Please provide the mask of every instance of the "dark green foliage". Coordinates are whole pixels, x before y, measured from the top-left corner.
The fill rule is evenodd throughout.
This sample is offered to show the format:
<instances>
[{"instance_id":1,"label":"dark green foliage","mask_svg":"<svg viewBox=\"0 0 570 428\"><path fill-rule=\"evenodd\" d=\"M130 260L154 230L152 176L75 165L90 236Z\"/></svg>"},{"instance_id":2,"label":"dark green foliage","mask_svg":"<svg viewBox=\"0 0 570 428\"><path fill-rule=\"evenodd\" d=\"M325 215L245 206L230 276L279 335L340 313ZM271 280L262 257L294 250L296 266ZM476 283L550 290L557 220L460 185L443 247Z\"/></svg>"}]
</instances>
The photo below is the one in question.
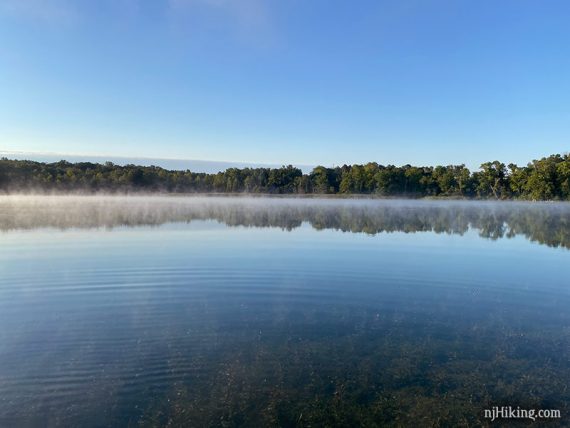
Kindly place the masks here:
<instances>
[{"instance_id":1,"label":"dark green foliage","mask_svg":"<svg viewBox=\"0 0 570 428\"><path fill-rule=\"evenodd\" d=\"M317 166L308 174L303 174L301 170L290 165L279 168L231 168L215 174L196 173L189 171L171 171L156 166L116 165L110 162L99 164L84 162L74 164L64 161L49 164L31 161L11 160L4 158L0 160L0 192L112 192L226 193L293 194L355 194L394 197L440 197L497 199L570 200L570 155L552 155L532 162L525 167L493 161L482 164L480 170L472 173L463 165L455 165L428 167L382 165L372 162L365 165L345 165L333 168Z\"/></svg>"}]
</instances>

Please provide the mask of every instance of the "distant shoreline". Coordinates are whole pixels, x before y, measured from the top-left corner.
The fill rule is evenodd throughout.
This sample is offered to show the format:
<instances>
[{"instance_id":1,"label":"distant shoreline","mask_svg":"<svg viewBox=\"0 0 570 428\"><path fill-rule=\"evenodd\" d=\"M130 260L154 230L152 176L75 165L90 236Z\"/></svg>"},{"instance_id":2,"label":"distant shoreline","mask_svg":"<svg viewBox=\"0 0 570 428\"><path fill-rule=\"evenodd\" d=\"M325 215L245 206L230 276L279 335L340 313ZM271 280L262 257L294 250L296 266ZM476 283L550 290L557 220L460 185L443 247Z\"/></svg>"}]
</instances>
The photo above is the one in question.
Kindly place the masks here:
<instances>
[{"instance_id":1,"label":"distant shoreline","mask_svg":"<svg viewBox=\"0 0 570 428\"><path fill-rule=\"evenodd\" d=\"M518 199L511 198L507 199L471 198L450 197L446 196L423 197L390 196L370 195L316 194L272 194L250 193L177 193L133 191L129 192L116 192L112 193L103 191L97 192L54 192L26 192L0 193L0 198L37 197L58 197L91 198L103 197L114 198L135 198L156 197L188 199L195 198L270 199L283 200L327 200L332 201L336 200L343 201L357 200L362 201L384 201L453 202L512 203L539 204L570 204L569 200L540 200Z\"/></svg>"},{"instance_id":2,"label":"distant shoreline","mask_svg":"<svg viewBox=\"0 0 570 428\"><path fill-rule=\"evenodd\" d=\"M224 171L213 174L193 172L189 170L169 170L154 166L104 164L87 162L72 163L65 161L50 163L0 158L0 194L118 194L217 195L244 195L253 196L356 199L426 199L449 200L509 200L570 201L570 154L549 156L520 167L513 164L506 165L498 161L483 163L479 171L472 172L463 165L454 165L430 167L382 165L372 162L362 165L345 165L333 168L318 166L306 174L291 165L278 168L229 168Z\"/></svg>"}]
</instances>

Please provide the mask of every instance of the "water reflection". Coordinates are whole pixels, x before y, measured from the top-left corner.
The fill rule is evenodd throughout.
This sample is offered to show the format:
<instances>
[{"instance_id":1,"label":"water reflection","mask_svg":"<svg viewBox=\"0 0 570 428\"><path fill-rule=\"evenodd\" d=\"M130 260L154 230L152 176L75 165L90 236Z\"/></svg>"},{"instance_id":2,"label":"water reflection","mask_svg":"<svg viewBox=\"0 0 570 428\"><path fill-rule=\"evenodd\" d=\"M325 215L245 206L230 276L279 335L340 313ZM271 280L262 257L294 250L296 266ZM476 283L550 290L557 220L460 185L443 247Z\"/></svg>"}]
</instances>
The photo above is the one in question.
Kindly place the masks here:
<instances>
[{"instance_id":1,"label":"water reflection","mask_svg":"<svg viewBox=\"0 0 570 428\"><path fill-rule=\"evenodd\" d=\"M160 225L166 223L213 219L230 226L265 227L278 227L285 230L292 230L307 222L316 230L331 229L347 232L373 234L389 232L430 232L462 235L471 229L477 230L480 236L489 239L511 238L520 235L530 240L553 247L570 248L570 204L562 203L473 202L459 201L337 200L308 199L193 197L95 197L59 196L49 197L15 196L0 198L0 230L5 231L17 229L54 228L112 228L118 226Z\"/></svg>"},{"instance_id":2,"label":"water reflection","mask_svg":"<svg viewBox=\"0 0 570 428\"><path fill-rule=\"evenodd\" d=\"M206 198L21 197L0 199L0 340L0 427L203 426L379 426L493 426L483 416L483 409L507 405L529 409L560 409L564 418L548 426L567 426L570 413L570 323L568 278L564 268L570 261L570 253L519 241L471 239L474 232L491 239L520 235L553 246L568 247L568 205L421 201L381 201ZM129 229L123 226L160 225L169 222L183 222L172 226ZM544 426L540 420L531 424L515 420L515 426ZM357 233L321 232L325 228Z\"/></svg>"}]
</instances>

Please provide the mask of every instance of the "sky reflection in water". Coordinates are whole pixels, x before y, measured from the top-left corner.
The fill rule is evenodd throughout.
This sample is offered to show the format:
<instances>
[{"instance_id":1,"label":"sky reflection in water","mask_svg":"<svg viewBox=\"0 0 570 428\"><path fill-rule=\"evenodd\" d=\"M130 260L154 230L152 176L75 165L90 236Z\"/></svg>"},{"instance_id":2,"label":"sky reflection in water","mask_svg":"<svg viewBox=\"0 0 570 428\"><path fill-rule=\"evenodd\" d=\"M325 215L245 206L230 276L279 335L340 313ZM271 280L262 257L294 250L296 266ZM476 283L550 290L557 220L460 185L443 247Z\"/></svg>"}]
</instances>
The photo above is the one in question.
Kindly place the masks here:
<instances>
[{"instance_id":1,"label":"sky reflection in water","mask_svg":"<svg viewBox=\"0 0 570 428\"><path fill-rule=\"evenodd\" d=\"M540 204L444 202L253 199L235 198L46 198L14 197L0 199L0 360L0 426L125 425L189 424L197 426L309 426L328 425L412 426L424 421L435 426L484 425L483 409L496 405L559 409L568 416L570 365L570 297L567 278L570 208L564 204Z\"/></svg>"}]
</instances>

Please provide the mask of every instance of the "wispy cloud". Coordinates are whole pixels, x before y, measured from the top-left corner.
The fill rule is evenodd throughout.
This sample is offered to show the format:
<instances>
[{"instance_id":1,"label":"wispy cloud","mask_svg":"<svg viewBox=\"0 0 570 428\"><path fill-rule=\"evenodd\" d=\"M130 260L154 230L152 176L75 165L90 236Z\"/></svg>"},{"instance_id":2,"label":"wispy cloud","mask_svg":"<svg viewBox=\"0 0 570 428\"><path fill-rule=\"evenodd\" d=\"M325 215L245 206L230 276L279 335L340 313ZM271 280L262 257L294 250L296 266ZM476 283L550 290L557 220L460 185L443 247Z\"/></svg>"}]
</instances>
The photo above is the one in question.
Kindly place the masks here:
<instances>
[{"instance_id":1,"label":"wispy cloud","mask_svg":"<svg viewBox=\"0 0 570 428\"><path fill-rule=\"evenodd\" d=\"M217 28L247 36L268 36L271 31L270 1L266 0L152 0L152 9L150 0L89 0L85 1L77 0L0 0L0 15L6 15L18 18L56 24L67 24L90 18L89 10L94 8L106 14L111 19L137 18L143 11L153 9L156 13L161 7L176 22L191 30L210 29Z\"/></svg>"},{"instance_id":2,"label":"wispy cloud","mask_svg":"<svg viewBox=\"0 0 570 428\"><path fill-rule=\"evenodd\" d=\"M68 23L73 21L77 18L78 14L72 2L65 0L0 0L0 13L48 22L64 23Z\"/></svg>"},{"instance_id":3,"label":"wispy cloud","mask_svg":"<svg viewBox=\"0 0 570 428\"><path fill-rule=\"evenodd\" d=\"M206 15L211 19L221 19L227 24L234 26L234 30L244 34L253 33L259 34L260 31L267 32L270 28L270 14L267 0L168 0L168 4L171 11L175 16L191 16Z\"/></svg>"}]
</instances>

